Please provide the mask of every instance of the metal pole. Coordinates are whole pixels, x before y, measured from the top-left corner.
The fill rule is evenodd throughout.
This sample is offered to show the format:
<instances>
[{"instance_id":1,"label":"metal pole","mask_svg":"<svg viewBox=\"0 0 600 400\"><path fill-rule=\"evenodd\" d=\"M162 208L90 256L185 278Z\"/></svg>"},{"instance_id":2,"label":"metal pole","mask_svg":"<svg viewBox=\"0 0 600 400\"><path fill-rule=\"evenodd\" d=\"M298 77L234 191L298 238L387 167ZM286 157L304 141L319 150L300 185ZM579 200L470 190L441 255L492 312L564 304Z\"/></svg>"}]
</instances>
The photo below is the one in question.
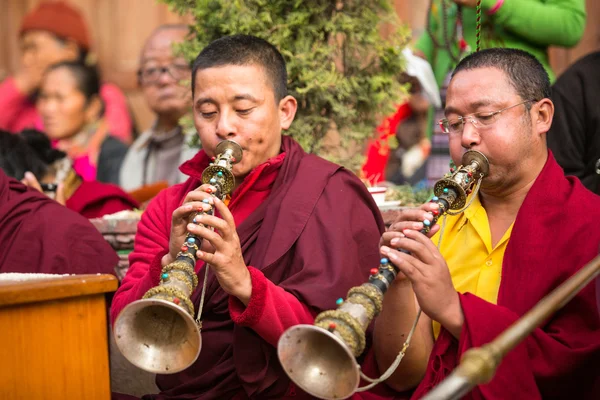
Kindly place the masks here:
<instances>
[{"instance_id":1,"label":"metal pole","mask_svg":"<svg viewBox=\"0 0 600 400\"><path fill-rule=\"evenodd\" d=\"M600 256L597 256L574 275L542 299L529 311L491 342L481 347L468 350L457 367L450 375L422 399L425 400L435 400L458 399L478 385L488 383L493 377L497 368L505 355L522 341L545 320L567 303L600 273Z\"/></svg>"}]
</instances>

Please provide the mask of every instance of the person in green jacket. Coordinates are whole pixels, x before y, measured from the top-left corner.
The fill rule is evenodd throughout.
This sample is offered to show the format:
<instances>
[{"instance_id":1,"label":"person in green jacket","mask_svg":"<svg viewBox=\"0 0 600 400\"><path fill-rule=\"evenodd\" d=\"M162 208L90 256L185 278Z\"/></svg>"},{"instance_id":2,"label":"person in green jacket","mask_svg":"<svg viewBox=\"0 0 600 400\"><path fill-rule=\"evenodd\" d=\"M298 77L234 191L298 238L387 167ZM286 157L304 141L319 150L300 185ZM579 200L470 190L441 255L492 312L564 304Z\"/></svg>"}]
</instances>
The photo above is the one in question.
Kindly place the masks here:
<instances>
[{"instance_id":1,"label":"person in green jacket","mask_svg":"<svg viewBox=\"0 0 600 400\"><path fill-rule=\"evenodd\" d=\"M497 47L522 49L535 56L542 63L553 83L555 76L549 62L548 48L552 46L573 47L579 42L584 32L586 19L585 0L481 0L481 26L480 49ZM451 71L463 57L476 50L477 15L476 10L477 0L431 0L425 32L414 45L414 53L424 58L431 64L443 103L445 102L445 90ZM438 127L437 121L443 117L443 104L441 109L430 109L430 130L427 135L431 138L431 154L427 162L427 180L430 185L444 175L448 170L449 155L447 145L447 139Z\"/></svg>"},{"instance_id":2,"label":"person in green jacket","mask_svg":"<svg viewBox=\"0 0 600 400\"><path fill-rule=\"evenodd\" d=\"M522 49L532 54L543 64L552 82L556 78L549 64L548 50L549 46L574 47L580 40L584 32L586 19L585 0L481 0L482 11L481 48L501 47ZM441 87L447 75L468 51L466 48L461 55L461 38L471 51L476 51L476 8L477 0L433 0L429 7L427 30L419 39L415 46L431 64L438 84ZM446 30L443 22L446 21Z\"/></svg>"}]
</instances>

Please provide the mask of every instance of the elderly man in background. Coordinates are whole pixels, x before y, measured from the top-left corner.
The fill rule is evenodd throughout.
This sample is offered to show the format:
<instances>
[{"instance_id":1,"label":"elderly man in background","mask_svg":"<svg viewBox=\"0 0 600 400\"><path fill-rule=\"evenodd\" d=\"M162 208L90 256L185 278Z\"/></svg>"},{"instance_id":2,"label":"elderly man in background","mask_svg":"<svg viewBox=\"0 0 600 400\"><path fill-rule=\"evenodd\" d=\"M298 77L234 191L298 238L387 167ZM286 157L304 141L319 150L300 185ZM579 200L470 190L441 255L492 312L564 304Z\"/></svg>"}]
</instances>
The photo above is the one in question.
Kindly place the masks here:
<instances>
[{"instance_id":1,"label":"elderly man in background","mask_svg":"<svg viewBox=\"0 0 600 400\"><path fill-rule=\"evenodd\" d=\"M126 190L132 190L164 180L170 185L185 181L185 176L177 169L183 162L193 157L198 149L188 146L180 120L191 108L191 93L187 85L182 85L183 81L190 79L191 72L189 63L182 57L174 54L173 45L183 42L188 33L188 28L184 25L163 25L156 29L147 41L142 51L138 76L143 93L151 110L156 114L156 119L152 127L139 136L129 150L122 165L120 173L120 185Z\"/></svg>"}]
</instances>

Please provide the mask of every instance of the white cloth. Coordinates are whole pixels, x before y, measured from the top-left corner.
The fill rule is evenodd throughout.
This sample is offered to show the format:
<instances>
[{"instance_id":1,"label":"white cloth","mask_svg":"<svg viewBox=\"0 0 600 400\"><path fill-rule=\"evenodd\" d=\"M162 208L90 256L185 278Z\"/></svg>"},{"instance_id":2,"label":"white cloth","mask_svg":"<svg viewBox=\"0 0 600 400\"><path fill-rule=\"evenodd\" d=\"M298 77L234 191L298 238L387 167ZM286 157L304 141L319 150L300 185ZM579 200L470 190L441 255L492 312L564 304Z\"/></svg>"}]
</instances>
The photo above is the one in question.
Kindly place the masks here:
<instances>
[{"instance_id":1,"label":"white cloth","mask_svg":"<svg viewBox=\"0 0 600 400\"><path fill-rule=\"evenodd\" d=\"M189 145L189 136L195 132L183 132L182 127L177 127L176 129L163 135L164 140L163 145L160 149L155 149L149 158L146 167L146 184L151 184L161 180L156 176L158 159L161 156L157 153L166 152L176 156L171 166L161 165L159 167L168 169L160 171L160 175L169 177L167 180L170 186L187 180L187 176L182 173L178 170L179 166L184 162L192 158L200 149ZM131 191L143 186L144 166L146 157L148 154L150 141L155 137L154 126L152 128L142 133L131 146L128 151L122 164L120 172L120 186L126 191ZM173 152L178 152L177 156Z\"/></svg>"},{"instance_id":2,"label":"white cloth","mask_svg":"<svg viewBox=\"0 0 600 400\"><path fill-rule=\"evenodd\" d=\"M68 274L56 274L34 273L0 273L0 283L13 283L29 281L37 280L50 279L54 279L63 277L72 275Z\"/></svg>"},{"instance_id":3,"label":"white cloth","mask_svg":"<svg viewBox=\"0 0 600 400\"><path fill-rule=\"evenodd\" d=\"M405 48L402 53L406 61L406 73L418 79L423 89L424 94L429 101L431 103L437 108L441 108L442 104L441 105L440 91L430 64L425 60L413 54L409 48Z\"/></svg>"}]
</instances>

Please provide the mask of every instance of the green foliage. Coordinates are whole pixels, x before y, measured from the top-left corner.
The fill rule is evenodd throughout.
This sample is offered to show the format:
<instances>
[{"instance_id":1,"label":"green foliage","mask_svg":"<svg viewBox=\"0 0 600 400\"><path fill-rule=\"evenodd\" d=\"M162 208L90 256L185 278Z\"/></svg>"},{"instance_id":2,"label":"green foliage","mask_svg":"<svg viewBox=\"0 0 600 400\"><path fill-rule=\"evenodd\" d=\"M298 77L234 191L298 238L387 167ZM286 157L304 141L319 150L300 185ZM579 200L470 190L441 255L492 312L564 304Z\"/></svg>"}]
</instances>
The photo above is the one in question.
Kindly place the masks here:
<instances>
[{"instance_id":1,"label":"green foliage","mask_svg":"<svg viewBox=\"0 0 600 400\"><path fill-rule=\"evenodd\" d=\"M383 116L392 112L406 92L399 80L403 67L401 52L408 39L408 29L400 24L390 0L338 0L160 0L179 13L192 15L197 23L192 27L196 39L184 43L180 49L191 61L205 45L220 37L237 33L250 34L266 39L280 50L286 60L289 77L288 87L292 95L298 100L299 108L296 118L288 134L294 137L305 149L340 163L356 171L360 164L364 141L373 135L375 127ZM325 153L324 136L339 134L339 143ZM383 37L381 33L384 23L392 32Z\"/></svg>"}]
</instances>

